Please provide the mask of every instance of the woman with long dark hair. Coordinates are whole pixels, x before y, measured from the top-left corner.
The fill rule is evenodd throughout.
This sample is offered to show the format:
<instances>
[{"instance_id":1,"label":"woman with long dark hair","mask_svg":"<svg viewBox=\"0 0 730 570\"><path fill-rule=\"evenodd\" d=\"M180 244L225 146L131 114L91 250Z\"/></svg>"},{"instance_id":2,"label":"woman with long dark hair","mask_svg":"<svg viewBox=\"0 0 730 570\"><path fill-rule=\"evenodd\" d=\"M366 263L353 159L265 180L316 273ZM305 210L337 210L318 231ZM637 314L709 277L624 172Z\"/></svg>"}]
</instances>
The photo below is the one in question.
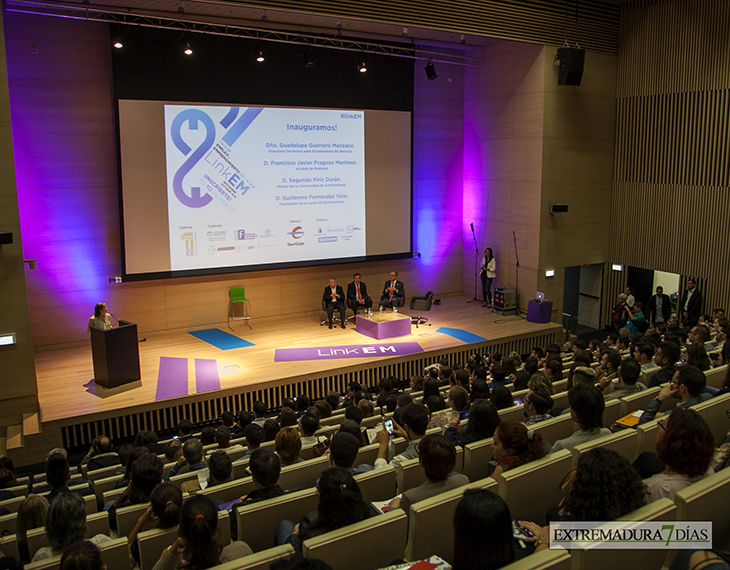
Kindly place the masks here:
<instances>
[{"instance_id":1,"label":"woman with long dark hair","mask_svg":"<svg viewBox=\"0 0 730 570\"><path fill-rule=\"evenodd\" d=\"M456 508L454 519L454 541L453 570L496 570L514 561L516 557L515 547L512 531L512 518L508 507L504 500L492 491L481 489L467 489Z\"/></svg>"},{"instance_id":2,"label":"woman with long dark hair","mask_svg":"<svg viewBox=\"0 0 730 570\"><path fill-rule=\"evenodd\" d=\"M481 307L491 307L492 299L491 290L492 282L496 274L496 262L493 256L492 249L488 247L485 251L485 254L482 260L480 275L482 285L483 299L484 303Z\"/></svg>"},{"instance_id":3,"label":"woman with long dark hair","mask_svg":"<svg viewBox=\"0 0 730 570\"><path fill-rule=\"evenodd\" d=\"M287 532L294 525L289 521L283 521L277 531L277 543L281 544L288 542L299 548L305 540L361 521L370 517L372 513L369 506L365 503L358 485L348 470L338 467L334 467L323 471L317 484L319 495L318 510L305 516L299 524L293 527L292 533ZM285 534L291 534L285 539Z\"/></svg>"},{"instance_id":4,"label":"woman with long dark hair","mask_svg":"<svg viewBox=\"0 0 730 570\"><path fill-rule=\"evenodd\" d=\"M182 491L175 483L167 482L156 485L150 496L150 506L138 520L135 527L128 536L128 544L131 555L139 562L139 550L136 540L137 536L147 524L156 521L155 528L168 529L178 526L180 522L180 515L182 504Z\"/></svg>"},{"instance_id":5,"label":"woman with long dark hair","mask_svg":"<svg viewBox=\"0 0 730 570\"><path fill-rule=\"evenodd\" d=\"M180 514L179 536L175 543L164 550L153 570L174 570L181 567L191 570L202 570L252 554L252 550L245 542L235 541L221 549L218 543L218 510L213 501L207 496L198 494L184 502Z\"/></svg>"},{"instance_id":6,"label":"woman with long dark hair","mask_svg":"<svg viewBox=\"0 0 730 570\"><path fill-rule=\"evenodd\" d=\"M499 415L496 407L490 401L482 399L478 399L470 407L467 424L461 433L458 433L457 428L459 424L460 418L458 417L450 423L443 435L454 444L464 446L475 441L478 441L492 437L500 421Z\"/></svg>"}]
</instances>

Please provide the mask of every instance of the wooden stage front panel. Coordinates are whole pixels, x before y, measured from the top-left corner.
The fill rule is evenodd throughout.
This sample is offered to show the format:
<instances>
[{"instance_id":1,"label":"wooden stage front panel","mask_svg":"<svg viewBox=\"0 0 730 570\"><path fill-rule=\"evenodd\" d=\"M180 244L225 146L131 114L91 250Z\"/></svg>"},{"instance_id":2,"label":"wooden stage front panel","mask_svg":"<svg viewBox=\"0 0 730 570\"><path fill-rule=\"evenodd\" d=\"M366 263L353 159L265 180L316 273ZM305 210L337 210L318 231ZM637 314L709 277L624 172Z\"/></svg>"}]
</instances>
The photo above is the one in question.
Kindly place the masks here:
<instances>
[{"instance_id":1,"label":"wooden stage front panel","mask_svg":"<svg viewBox=\"0 0 730 570\"><path fill-rule=\"evenodd\" d=\"M184 330L139 334L147 340L139 344L142 381L123 387L107 390L94 384L90 346L36 352L35 360L42 422L58 422L65 428L76 426L74 435L64 431L67 446L92 437L95 431L121 436L142 429L162 429L174 426L183 416L197 422L213 419L224 410L250 409L253 400L262 399L270 406L279 405L282 397L304 393L312 397L321 397L331 390L343 391L348 381L355 380L372 387L384 374L406 378L446 355L453 362L464 362L469 352L492 350L527 352L536 344L544 345L562 340L562 327L554 323L536 324L515 316L502 316L460 297L443 299L441 305L424 314L430 319L431 325L412 326L411 335L390 339L394 342L417 342L425 352L409 356L285 362L274 362L276 348L302 348L373 344L373 340L356 332L353 318L345 331L338 327L331 330L318 324L324 313L295 319L253 319L251 329L240 321L236 323L235 335L256 345L224 351L194 337ZM188 396L155 402L160 357L185 358L188 364ZM210 359L216 361L221 389L213 392L195 393L195 359ZM441 327L459 329L483 337L485 341L471 344L435 330ZM217 328L230 332L223 323ZM195 330L215 327L211 324Z\"/></svg>"}]
</instances>

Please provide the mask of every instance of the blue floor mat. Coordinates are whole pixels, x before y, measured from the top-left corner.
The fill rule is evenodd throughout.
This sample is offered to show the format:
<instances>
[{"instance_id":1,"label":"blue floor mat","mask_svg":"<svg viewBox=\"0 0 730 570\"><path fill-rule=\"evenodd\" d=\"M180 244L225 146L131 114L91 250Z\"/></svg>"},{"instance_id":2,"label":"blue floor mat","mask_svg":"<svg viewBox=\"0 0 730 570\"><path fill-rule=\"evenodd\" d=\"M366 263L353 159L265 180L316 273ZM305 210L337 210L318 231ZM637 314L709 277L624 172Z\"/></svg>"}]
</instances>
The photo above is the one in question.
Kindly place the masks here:
<instances>
[{"instance_id":1,"label":"blue floor mat","mask_svg":"<svg viewBox=\"0 0 730 570\"><path fill-rule=\"evenodd\" d=\"M193 336L222 350L228 350L252 346L255 345L236 336L219 329L206 329L204 330L188 332Z\"/></svg>"}]
</instances>

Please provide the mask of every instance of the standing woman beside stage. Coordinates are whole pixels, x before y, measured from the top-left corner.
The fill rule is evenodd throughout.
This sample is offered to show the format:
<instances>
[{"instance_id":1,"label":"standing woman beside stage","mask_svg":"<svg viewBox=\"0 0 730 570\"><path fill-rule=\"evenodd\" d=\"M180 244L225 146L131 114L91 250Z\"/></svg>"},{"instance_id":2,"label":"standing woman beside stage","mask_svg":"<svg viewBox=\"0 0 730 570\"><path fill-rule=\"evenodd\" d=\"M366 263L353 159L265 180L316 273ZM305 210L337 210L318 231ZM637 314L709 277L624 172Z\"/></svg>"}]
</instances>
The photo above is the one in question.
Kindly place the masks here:
<instances>
[{"instance_id":1,"label":"standing woman beside stage","mask_svg":"<svg viewBox=\"0 0 730 570\"><path fill-rule=\"evenodd\" d=\"M108 330L112 328L110 315L107 311L107 307L105 303L101 302L95 305L94 316L89 319L87 327L87 333L90 334L91 329L95 328L103 330Z\"/></svg>"},{"instance_id":2,"label":"standing woman beside stage","mask_svg":"<svg viewBox=\"0 0 730 570\"><path fill-rule=\"evenodd\" d=\"M492 249L488 247L485 251L485 255L482 259L481 270L480 274L482 286L483 298L484 303L482 307L491 307L492 299L491 291L492 281L496 275L496 262L493 256Z\"/></svg>"}]
</instances>

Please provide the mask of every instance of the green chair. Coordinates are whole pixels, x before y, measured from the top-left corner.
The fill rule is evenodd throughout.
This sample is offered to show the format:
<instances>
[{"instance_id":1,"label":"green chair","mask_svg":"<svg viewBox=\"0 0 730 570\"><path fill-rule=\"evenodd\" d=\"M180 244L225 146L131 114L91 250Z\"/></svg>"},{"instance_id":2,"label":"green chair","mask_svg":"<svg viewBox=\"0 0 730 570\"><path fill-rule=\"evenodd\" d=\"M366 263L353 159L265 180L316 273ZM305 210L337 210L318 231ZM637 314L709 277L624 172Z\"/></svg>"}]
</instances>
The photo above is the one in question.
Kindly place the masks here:
<instances>
[{"instance_id":1,"label":"green chair","mask_svg":"<svg viewBox=\"0 0 730 570\"><path fill-rule=\"evenodd\" d=\"M232 331L236 329L231 325L231 321L244 320L249 327L252 328L250 323L251 319L250 308L250 302L245 295L245 287L229 288L228 326ZM236 316L236 304L239 304L240 310L240 316Z\"/></svg>"}]
</instances>

